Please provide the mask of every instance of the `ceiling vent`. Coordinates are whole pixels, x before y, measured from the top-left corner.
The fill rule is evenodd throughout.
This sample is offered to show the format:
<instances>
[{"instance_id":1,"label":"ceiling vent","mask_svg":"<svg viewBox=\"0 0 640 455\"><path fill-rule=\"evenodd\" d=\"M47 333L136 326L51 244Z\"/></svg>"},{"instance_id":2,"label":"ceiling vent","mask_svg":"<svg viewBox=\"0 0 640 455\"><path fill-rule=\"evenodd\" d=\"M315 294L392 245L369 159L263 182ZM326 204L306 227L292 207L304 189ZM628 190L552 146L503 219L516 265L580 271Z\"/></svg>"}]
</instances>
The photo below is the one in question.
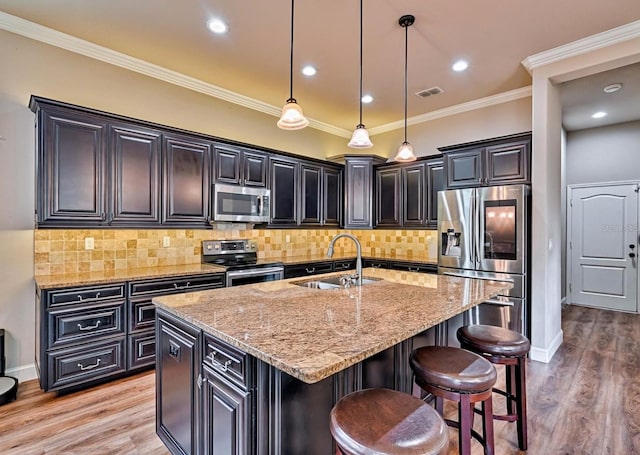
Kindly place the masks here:
<instances>
[{"instance_id":1,"label":"ceiling vent","mask_svg":"<svg viewBox=\"0 0 640 455\"><path fill-rule=\"evenodd\" d=\"M425 98L443 93L445 91L439 87L431 87L433 88L426 89L415 93L418 97Z\"/></svg>"}]
</instances>

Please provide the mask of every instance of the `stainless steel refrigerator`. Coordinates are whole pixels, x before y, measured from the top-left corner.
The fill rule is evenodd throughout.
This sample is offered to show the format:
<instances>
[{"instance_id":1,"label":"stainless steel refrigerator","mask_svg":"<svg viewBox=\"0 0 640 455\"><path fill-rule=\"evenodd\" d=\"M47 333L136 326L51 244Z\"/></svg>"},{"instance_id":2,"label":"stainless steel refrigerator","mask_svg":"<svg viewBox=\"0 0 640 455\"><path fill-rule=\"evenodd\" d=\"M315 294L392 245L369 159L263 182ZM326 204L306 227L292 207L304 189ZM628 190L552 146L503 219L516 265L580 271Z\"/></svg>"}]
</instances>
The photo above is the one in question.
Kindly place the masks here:
<instances>
[{"instance_id":1,"label":"stainless steel refrigerator","mask_svg":"<svg viewBox=\"0 0 640 455\"><path fill-rule=\"evenodd\" d=\"M526 185L499 186L442 191L438 192L438 273L482 279L512 281L514 286L507 295L501 295L472 309L449 322L448 333L449 344L456 345L455 329L464 324L487 324L505 327L529 336L528 321L528 274L529 252L530 187Z\"/></svg>"}]
</instances>

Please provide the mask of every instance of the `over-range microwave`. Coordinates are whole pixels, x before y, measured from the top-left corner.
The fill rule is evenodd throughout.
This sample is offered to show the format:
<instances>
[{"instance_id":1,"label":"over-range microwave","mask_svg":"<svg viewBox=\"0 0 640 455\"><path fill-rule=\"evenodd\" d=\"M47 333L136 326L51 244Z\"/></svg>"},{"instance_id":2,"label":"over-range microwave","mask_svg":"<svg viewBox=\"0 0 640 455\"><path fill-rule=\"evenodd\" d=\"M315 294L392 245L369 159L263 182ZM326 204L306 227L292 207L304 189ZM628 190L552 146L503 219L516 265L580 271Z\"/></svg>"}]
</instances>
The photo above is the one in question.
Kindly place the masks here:
<instances>
[{"instance_id":1,"label":"over-range microwave","mask_svg":"<svg viewBox=\"0 0 640 455\"><path fill-rule=\"evenodd\" d=\"M212 209L213 221L239 222L252 223L265 223L270 221L270 190L265 188L259 188L222 184L213 184L211 201Z\"/></svg>"}]
</instances>

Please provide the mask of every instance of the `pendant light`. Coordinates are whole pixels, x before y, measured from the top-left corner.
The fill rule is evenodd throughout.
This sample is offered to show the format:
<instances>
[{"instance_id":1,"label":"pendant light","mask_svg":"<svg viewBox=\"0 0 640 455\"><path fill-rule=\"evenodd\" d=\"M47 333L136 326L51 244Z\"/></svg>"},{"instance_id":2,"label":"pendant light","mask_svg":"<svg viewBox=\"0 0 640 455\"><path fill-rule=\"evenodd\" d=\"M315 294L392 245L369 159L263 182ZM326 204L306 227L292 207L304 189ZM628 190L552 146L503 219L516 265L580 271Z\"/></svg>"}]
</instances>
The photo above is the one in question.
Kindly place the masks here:
<instances>
[{"instance_id":1,"label":"pendant light","mask_svg":"<svg viewBox=\"0 0 640 455\"><path fill-rule=\"evenodd\" d=\"M416 159L412 146L407 142L407 104L408 78L407 74L408 46L408 27L414 24L415 18L413 15L404 15L399 20L399 25L405 28L405 64L404 69L405 73L404 86L404 140L402 144L399 148L394 161L405 162L415 161Z\"/></svg>"},{"instance_id":2,"label":"pendant light","mask_svg":"<svg viewBox=\"0 0 640 455\"><path fill-rule=\"evenodd\" d=\"M308 126L309 122L304 116L302 109L297 103L296 99L293 96L293 55L294 33L294 0L291 0L291 26L290 49L290 96L282 110L281 117L277 123L278 127L285 130L297 130Z\"/></svg>"},{"instance_id":3,"label":"pendant light","mask_svg":"<svg viewBox=\"0 0 640 455\"><path fill-rule=\"evenodd\" d=\"M359 97L359 123L354 131L351 139L347 146L351 148L362 149L373 147L373 145L369 137L369 134L362 121L362 106L363 86L362 82L363 78L362 73L363 75L363 0L360 0L360 64Z\"/></svg>"}]
</instances>

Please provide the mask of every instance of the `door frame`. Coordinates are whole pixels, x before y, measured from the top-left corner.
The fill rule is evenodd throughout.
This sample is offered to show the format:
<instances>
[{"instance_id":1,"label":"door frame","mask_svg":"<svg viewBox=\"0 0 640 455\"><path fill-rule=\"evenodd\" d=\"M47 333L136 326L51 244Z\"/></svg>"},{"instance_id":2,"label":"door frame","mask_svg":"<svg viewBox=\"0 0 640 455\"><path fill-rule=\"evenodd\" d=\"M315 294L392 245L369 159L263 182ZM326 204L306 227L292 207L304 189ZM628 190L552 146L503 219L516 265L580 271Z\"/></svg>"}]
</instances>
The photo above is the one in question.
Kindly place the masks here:
<instances>
[{"instance_id":1,"label":"door frame","mask_svg":"<svg viewBox=\"0 0 640 455\"><path fill-rule=\"evenodd\" d=\"M571 290L572 262L571 257L572 257L570 245L572 232L572 225L571 200L574 189L583 188L594 188L608 186L614 186L635 185L640 191L640 180L627 180L623 181L601 182L574 184L567 185L566 198L566 207L565 211L566 223L565 256L565 277L566 303L571 304ZM639 285L637 300L640 301L640 268L639 266L637 280ZM637 309L640 307L637 301ZM639 310L632 314L638 314ZM639 207L640 205L640 194L639 196ZM640 216L640 206L639 208L639 218Z\"/></svg>"}]
</instances>

